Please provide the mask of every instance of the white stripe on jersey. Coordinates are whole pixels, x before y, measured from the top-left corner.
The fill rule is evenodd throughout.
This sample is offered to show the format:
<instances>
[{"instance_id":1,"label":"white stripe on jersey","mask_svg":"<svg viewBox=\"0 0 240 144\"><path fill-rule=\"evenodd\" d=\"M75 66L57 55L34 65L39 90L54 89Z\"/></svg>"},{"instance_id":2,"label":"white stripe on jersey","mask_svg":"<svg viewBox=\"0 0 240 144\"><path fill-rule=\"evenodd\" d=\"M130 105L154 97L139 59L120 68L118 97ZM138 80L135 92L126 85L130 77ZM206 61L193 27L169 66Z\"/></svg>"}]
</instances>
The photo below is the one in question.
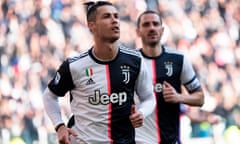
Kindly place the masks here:
<instances>
[{"instance_id":1,"label":"white stripe on jersey","mask_svg":"<svg viewBox=\"0 0 240 144\"><path fill-rule=\"evenodd\" d=\"M122 45L120 45L120 51L124 53L137 56L141 57L141 55L139 51L134 49L131 49Z\"/></svg>"}]
</instances>

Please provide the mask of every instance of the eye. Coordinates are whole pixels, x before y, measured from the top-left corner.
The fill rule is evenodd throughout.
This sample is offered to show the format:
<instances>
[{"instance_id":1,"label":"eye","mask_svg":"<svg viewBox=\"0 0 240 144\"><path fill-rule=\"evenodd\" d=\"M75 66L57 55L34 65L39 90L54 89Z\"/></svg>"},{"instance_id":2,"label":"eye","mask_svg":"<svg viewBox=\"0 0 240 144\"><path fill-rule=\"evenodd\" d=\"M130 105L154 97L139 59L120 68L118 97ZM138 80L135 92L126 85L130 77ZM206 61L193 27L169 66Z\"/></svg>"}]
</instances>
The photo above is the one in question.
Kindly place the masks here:
<instances>
[{"instance_id":1,"label":"eye","mask_svg":"<svg viewBox=\"0 0 240 144\"><path fill-rule=\"evenodd\" d=\"M105 14L104 13L103 18L109 18L110 16L110 14Z\"/></svg>"},{"instance_id":2,"label":"eye","mask_svg":"<svg viewBox=\"0 0 240 144\"><path fill-rule=\"evenodd\" d=\"M147 27L151 24L148 22L146 22L142 24L143 27Z\"/></svg>"},{"instance_id":3,"label":"eye","mask_svg":"<svg viewBox=\"0 0 240 144\"><path fill-rule=\"evenodd\" d=\"M158 22L153 22L154 27L155 26L159 26L161 24Z\"/></svg>"},{"instance_id":4,"label":"eye","mask_svg":"<svg viewBox=\"0 0 240 144\"><path fill-rule=\"evenodd\" d=\"M114 16L117 20L119 17L119 15L118 14L114 14Z\"/></svg>"}]
</instances>

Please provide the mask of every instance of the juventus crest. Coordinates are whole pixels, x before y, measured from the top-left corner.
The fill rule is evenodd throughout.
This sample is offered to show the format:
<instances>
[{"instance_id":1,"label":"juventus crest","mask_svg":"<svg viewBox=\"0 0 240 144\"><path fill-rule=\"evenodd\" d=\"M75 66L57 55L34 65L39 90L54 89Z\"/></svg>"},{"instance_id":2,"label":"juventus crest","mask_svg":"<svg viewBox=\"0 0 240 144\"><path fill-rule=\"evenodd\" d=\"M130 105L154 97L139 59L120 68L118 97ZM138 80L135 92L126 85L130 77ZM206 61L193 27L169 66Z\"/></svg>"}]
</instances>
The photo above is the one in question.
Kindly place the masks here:
<instances>
[{"instance_id":1,"label":"juventus crest","mask_svg":"<svg viewBox=\"0 0 240 144\"><path fill-rule=\"evenodd\" d=\"M173 71L173 62L167 61L168 62L164 62L165 68L167 70L166 75L170 77L171 75L172 77Z\"/></svg>"},{"instance_id":2,"label":"juventus crest","mask_svg":"<svg viewBox=\"0 0 240 144\"><path fill-rule=\"evenodd\" d=\"M125 65L120 67L122 68L121 69L123 77L124 77L123 81L126 85L130 80L130 69L129 71L130 67Z\"/></svg>"}]
</instances>

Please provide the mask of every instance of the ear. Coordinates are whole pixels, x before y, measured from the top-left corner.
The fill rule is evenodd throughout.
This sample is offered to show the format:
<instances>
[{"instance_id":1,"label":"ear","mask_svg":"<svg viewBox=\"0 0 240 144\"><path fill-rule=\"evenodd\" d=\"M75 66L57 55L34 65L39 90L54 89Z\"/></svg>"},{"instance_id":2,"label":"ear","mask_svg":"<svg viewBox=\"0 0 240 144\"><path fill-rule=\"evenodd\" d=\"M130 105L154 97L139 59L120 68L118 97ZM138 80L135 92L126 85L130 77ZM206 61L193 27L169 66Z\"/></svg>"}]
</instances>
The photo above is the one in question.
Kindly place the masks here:
<instances>
[{"instance_id":1,"label":"ear","mask_svg":"<svg viewBox=\"0 0 240 144\"><path fill-rule=\"evenodd\" d=\"M161 32L162 34L164 31L164 27L162 25Z\"/></svg>"},{"instance_id":2,"label":"ear","mask_svg":"<svg viewBox=\"0 0 240 144\"><path fill-rule=\"evenodd\" d=\"M161 27L160 32L161 37L162 36L164 32L164 27Z\"/></svg>"},{"instance_id":3,"label":"ear","mask_svg":"<svg viewBox=\"0 0 240 144\"><path fill-rule=\"evenodd\" d=\"M95 26L94 22L88 22L88 27L92 33L94 30Z\"/></svg>"}]
</instances>

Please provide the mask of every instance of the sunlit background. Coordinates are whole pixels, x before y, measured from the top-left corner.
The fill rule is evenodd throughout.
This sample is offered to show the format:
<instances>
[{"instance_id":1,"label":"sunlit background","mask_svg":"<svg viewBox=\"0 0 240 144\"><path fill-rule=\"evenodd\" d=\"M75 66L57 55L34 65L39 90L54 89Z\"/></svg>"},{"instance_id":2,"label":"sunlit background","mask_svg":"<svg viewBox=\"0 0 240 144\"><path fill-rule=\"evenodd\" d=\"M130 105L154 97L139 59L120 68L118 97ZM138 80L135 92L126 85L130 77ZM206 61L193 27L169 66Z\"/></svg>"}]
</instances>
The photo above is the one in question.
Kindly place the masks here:
<instances>
[{"instance_id":1,"label":"sunlit background","mask_svg":"<svg viewBox=\"0 0 240 144\"><path fill-rule=\"evenodd\" d=\"M52 125L43 108L42 95L44 89L57 68L66 57L75 55L77 53L89 49L92 44L92 37L86 25L85 16L85 11L82 6L83 0L0 0L0 112L0 144L56 144L56 134ZM136 26L136 19L139 13L147 9L158 10L163 19L165 30L162 43L174 49L177 49L185 53L192 62L199 78L203 85L206 98L205 103L202 109L218 115L220 120L218 124L211 124L207 121L201 122L196 122L192 121L186 116L181 116L181 134L184 144L240 144L240 0L110 0L119 8L121 23L121 42L130 47L135 48L141 48L140 41L135 32ZM66 123L71 113L69 109L69 98L67 94L66 98L60 100L62 107L63 116Z\"/></svg>"}]
</instances>

